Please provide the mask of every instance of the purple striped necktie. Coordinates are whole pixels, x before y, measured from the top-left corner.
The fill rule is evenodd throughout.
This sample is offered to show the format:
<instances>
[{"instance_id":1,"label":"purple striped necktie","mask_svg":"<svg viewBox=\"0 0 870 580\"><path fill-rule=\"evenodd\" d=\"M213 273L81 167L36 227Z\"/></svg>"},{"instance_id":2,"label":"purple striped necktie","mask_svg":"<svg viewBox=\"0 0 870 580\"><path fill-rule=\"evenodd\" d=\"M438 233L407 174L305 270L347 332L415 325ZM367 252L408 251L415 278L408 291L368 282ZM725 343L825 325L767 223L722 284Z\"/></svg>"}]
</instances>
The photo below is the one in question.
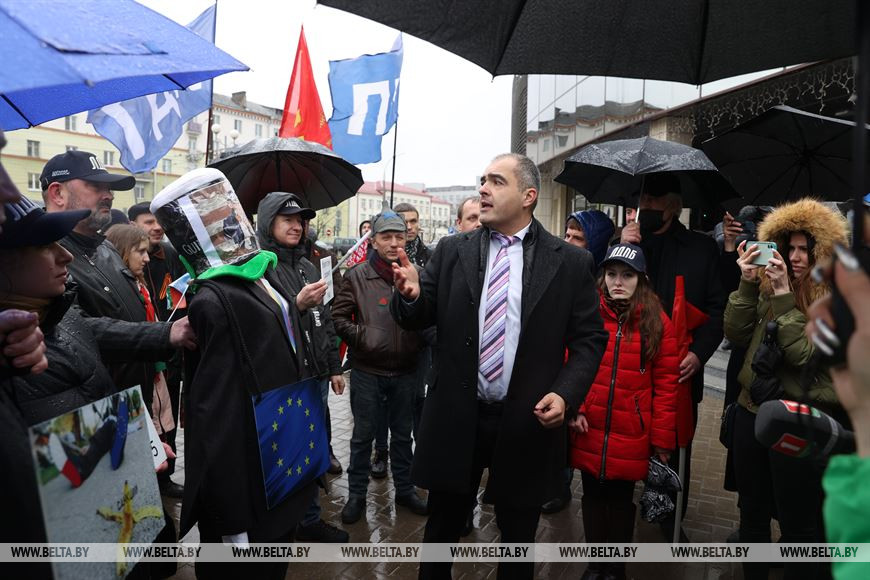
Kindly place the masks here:
<instances>
[{"instance_id":1,"label":"purple striped necktie","mask_svg":"<svg viewBox=\"0 0 870 580\"><path fill-rule=\"evenodd\" d=\"M487 303L485 313L479 360L479 370L487 381L491 382L497 379L502 375L506 324L508 301L508 293L510 273L510 264L507 253L508 247L518 240L516 236L508 237L494 231L491 236L501 244L491 269L487 292Z\"/></svg>"}]
</instances>

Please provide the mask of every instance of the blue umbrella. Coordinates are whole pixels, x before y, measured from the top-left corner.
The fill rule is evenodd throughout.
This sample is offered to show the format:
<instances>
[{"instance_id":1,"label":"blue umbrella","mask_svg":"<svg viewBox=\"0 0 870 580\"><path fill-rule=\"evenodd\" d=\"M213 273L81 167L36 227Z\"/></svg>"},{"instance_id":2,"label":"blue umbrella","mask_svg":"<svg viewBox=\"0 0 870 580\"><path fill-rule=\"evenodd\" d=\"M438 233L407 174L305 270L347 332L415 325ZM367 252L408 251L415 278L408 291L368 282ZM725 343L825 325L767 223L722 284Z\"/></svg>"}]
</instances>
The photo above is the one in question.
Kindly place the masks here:
<instances>
[{"instance_id":1,"label":"blue umbrella","mask_svg":"<svg viewBox=\"0 0 870 580\"><path fill-rule=\"evenodd\" d=\"M58 4L52 0L0 0L0 108L0 128L7 130L29 127L49 120L147 94L182 89L228 72L249 70L245 65L181 25L131 0L119 0L109 3L99 0L77 0Z\"/></svg>"}]
</instances>

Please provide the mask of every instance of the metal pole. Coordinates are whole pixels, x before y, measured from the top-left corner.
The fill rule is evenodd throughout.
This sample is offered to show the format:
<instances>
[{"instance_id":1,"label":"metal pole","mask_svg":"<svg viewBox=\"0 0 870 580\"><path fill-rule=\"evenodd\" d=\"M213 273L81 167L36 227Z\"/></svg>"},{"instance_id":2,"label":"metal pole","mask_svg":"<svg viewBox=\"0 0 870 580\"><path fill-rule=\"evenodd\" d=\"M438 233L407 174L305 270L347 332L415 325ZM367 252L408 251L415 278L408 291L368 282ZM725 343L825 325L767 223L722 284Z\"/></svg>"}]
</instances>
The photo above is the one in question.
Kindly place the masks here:
<instances>
[{"instance_id":1,"label":"metal pole","mask_svg":"<svg viewBox=\"0 0 870 580\"><path fill-rule=\"evenodd\" d=\"M211 84L211 90L209 110L207 125L206 129L207 133L207 140L205 156L206 158L206 166L212 162L214 157L213 152L213 135L211 129L213 121L213 104L214 82L212 79ZM216 28L218 8L218 0L215 0L215 15L213 25L212 37L216 46Z\"/></svg>"},{"instance_id":2,"label":"metal pole","mask_svg":"<svg viewBox=\"0 0 870 580\"><path fill-rule=\"evenodd\" d=\"M394 129L394 140L393 155L392 159L393 163L392 168L391 184L390 193L390 207L392 208L394 204L394 185L395 179L396 159L397 141L398 121L398 117L397 117Z\"/></svg>"},{"instance_id":3,"label":"metal pole","mask_svg":"<svg viewBox=\"0 0 870 580\"><path fill-rule=\"evenodd\" d=\"M675 509L674 528L673 538L672 539L673 543L679 543L681 527L683 497L685 485L683 482L685 476L686 448L681 447L679 450L679 457L678 472L680 480L680 489L677 494Z\"/></svg>"}]
</instances>

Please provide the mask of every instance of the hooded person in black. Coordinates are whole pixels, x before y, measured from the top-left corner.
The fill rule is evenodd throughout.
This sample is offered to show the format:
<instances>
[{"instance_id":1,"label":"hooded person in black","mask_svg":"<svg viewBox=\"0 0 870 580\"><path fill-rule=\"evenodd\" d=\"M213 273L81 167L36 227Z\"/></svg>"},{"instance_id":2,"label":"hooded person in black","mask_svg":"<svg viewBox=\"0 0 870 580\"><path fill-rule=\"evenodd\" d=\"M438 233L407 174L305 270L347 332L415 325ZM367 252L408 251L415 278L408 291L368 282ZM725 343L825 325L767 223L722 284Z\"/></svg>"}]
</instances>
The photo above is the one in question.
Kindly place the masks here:
<instances>
[{"instance_id":1,"label":"hooded person in black","mask_svg":"<svg viewBox=\"0 0 870 580\"><path fill-rule=\"evenodd\" d=\"M299 312L306 358L313 374L321 379L321 393L326 413L329 437L328 387L331 382L335 394L342 394L345 386L338 350L338 344L329 308L321 303L326 289L326 283L322 281L319 270L307 257L306 236L309 221L315 217L315 212L305 206L300 197L292 193L271 192L259 203L257 214L257 236L262 248L273 252L279 257L275 272L287 293L293 297ZM322 520L318 496L298 527L296 539L303 541L348 542L348 534ZM330 473L341 473L341 466L330 448Z\"/></svg>"}]
</instances>

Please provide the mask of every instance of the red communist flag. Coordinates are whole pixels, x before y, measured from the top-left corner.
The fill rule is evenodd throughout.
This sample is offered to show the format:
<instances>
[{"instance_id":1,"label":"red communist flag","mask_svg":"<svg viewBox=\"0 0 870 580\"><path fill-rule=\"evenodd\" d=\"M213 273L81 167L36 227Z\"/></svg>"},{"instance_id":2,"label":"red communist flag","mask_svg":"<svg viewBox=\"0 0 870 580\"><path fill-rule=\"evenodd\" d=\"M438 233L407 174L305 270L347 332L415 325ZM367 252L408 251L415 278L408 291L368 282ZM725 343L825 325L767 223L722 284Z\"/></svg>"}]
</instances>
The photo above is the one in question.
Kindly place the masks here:
<instances>
[{"instance_id":1,"label":"red communist flag","mask_svg":"<svg viewBox=\"0 0 870 580\"><path fill-rule=\"evenodd\" d=\"M294 65L286 97L282 121L279 131L279 137L296 137L309 141L318 142L332 149L331 134L324 114L314 79L303 28L300 33Z\"/></svg>"},{"instance_id":2,"label":"red communist flag","mask_svg":"<svg viewBox=\"0 0 870 580\"><path fill-rule=\"evenodd\" d=\"M682 275L677 275L675 281L675 287L672 316L672 321L677 339L679 352L679 358L681 362L689 352L689 347L692 341L692 331L706 322L709 316L691 304L685 296L684 279ZM693 438L694 434L694 424L692 404L691 380L678 384L677 423L677 437L679 447L686 447Z\"/></svg>"}]
</instances>

